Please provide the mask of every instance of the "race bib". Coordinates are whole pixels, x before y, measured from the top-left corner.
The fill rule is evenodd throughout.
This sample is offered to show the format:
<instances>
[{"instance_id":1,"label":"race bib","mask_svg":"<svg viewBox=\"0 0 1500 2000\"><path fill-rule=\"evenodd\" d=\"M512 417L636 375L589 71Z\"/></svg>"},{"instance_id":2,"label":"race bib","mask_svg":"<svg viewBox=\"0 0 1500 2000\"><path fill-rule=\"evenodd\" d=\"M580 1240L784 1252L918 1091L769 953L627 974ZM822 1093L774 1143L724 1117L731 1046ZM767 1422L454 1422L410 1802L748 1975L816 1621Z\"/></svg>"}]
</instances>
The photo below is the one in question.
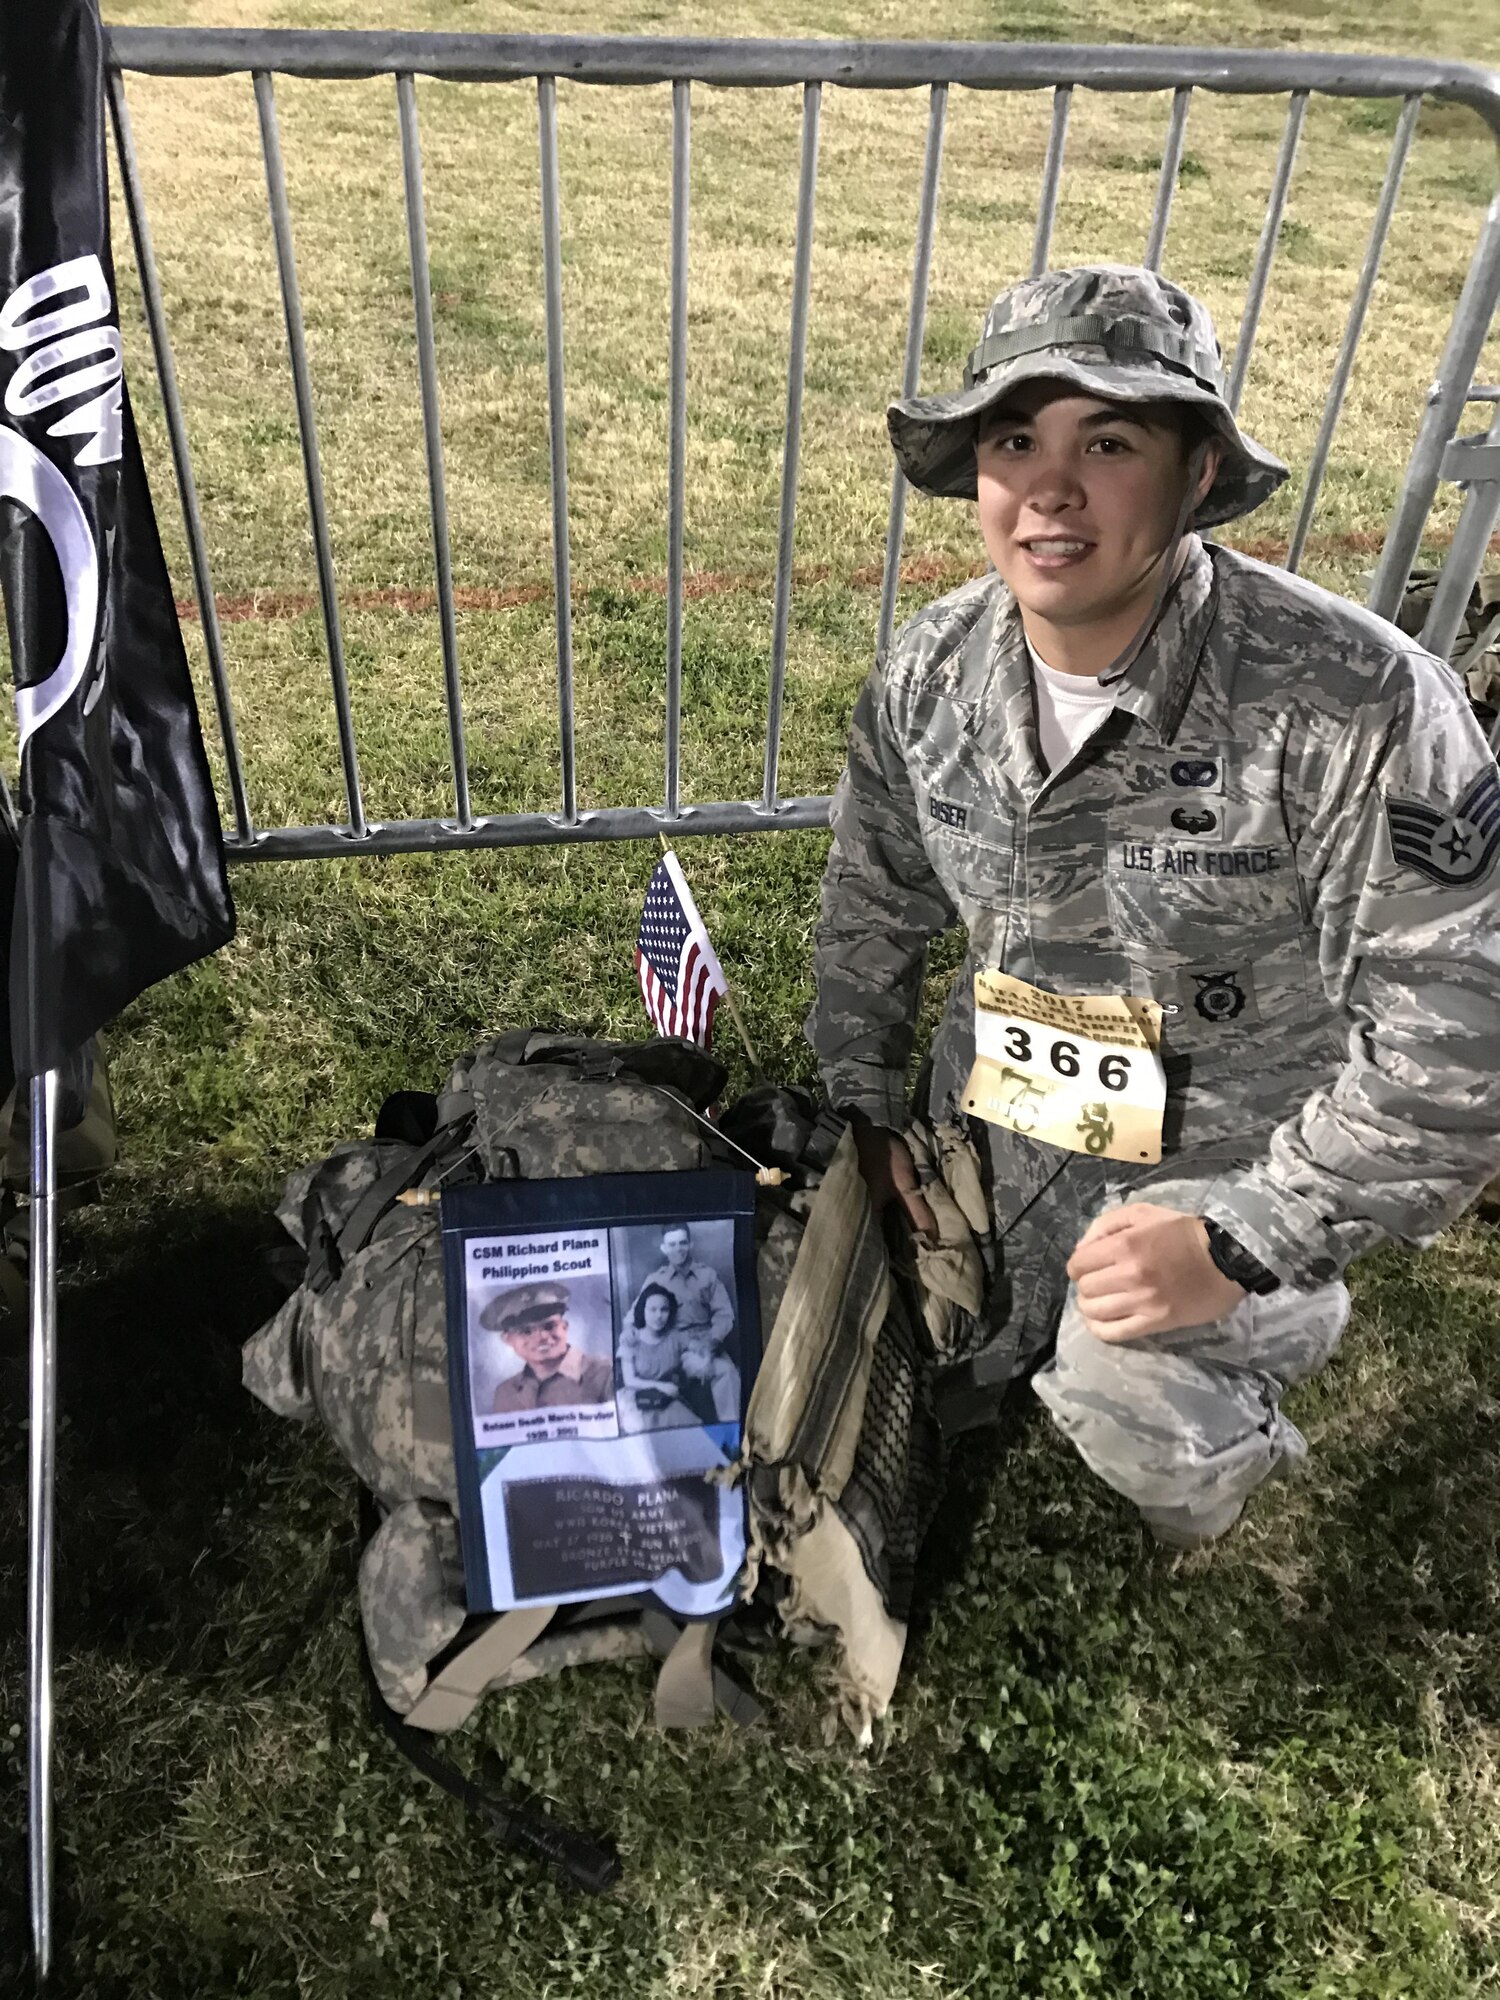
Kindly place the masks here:
<instances>
[{"instance_id":1,"label":"race bib","mask_svg":"<svg viewBox=\"0 0 1500 2000\"><path fill-rule=\"evenodd\" d=\"M1071 996L1050 994L996 970L984 970L975 979L976 1059L963 1093L964 1109L988 1121L1050 1144L1102 1158L1139 1163L1160 1161L1166 1085L1159 1049L1162 1011L1158 1003L1125 995Z\"/></svg>"}]
</instances>

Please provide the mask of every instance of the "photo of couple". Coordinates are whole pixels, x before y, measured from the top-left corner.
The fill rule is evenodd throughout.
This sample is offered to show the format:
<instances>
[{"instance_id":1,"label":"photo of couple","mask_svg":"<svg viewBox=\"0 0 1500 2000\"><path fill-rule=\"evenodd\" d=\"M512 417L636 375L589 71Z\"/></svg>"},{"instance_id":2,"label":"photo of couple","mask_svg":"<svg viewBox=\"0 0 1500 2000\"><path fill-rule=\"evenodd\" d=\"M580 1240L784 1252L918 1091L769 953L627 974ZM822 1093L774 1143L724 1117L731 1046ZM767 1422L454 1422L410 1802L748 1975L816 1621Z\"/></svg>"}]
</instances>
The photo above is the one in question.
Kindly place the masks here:
<instances>
[{"instance_id":1,"label":"photo of couple","mask_svg":"<svg viewBox=\"0 0 1500 2000\"><path fill-rule=\"evenodd\" d=\"M737 1424L740 1414L741 1382L735 1350L736 1313L721 1270L731 1268L732 1226L729 1222L672 1223L658 1235L646 1229L620 1231L628 1263L632 1237L654 1241L658 1259L635 1292L616 1332L616 1385L621 1431L631 1433L693 1425ZM709 1239L722 1235L722 1247Z\"/></svg>"}]
</instances>

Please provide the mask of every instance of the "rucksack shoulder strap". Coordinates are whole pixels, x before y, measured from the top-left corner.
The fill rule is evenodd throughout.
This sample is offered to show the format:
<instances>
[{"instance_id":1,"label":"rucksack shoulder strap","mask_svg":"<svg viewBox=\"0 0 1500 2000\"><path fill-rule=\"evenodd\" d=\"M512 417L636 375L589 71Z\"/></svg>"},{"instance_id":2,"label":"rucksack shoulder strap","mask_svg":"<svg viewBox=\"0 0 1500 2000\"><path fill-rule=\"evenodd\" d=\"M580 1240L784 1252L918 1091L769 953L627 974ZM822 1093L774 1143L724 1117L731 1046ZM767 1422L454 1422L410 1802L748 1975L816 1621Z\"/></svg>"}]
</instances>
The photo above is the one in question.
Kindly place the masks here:
<instances>
[{"instance_id":1,"label":"rucksack shoulder strap","mask_svg":"<svg viewBox=\"0 0 1500 2000\"><path fill-rule=\"evenodd\" d=\"M659 1628L652 1612L643 1613L643 1626L654 1649L665 1647L654 1693L654 1717L657 1727L664 1730L698 1728L713 1721L717 1707L713 1673L712 1652L718 1620L690 1620L668 1634L672 1622L662 1617Z\"/></svg>"},{"instance_id":2,"label":"rucksack shoulder strap","mask_svg":"<svg viewBox=\"0 0 1500 2000\"><path fill-rule=\"evenodd\" d=\"M525 1063L528 1047L534 1036L540 1032L532 1026L507 1030L490 1039L485 1045L486 1055L503 1064L515 1066Z\"/></svg>"},{"instance_id":3,"label":"rucksack shoulder strap","mask_svg":"<svg viewBox=\"0 0 1500 2000\"><path fill-rule=\"evenodd\" d=\"M466 1722L488 1687L538 1638L555 1615L556 1604L522 1607L499 1615L486 1624L482 1631L435 1672L405 1718L408 1726L436 1733L451 1731Z\"/></svg>"},{"instance_id":4,"label":"rucksack shoulder strap","mask_svg":"<svg viewBox=\"0 0 1500 2000\"><path fill-rule=\"evenodd\" d=\"M461 1115L456 1121L442 1125L424 1145L414 1149L389 1169L369 1188L352 1209L337 1238L338 1255L343 1262L365 1247L378 1222L401 1194L418 1179L431 1161L454 1142L466 1119Z\"/></svg>"},{"instance_id":5,"label":"rucksack shoulder strap","mask_svg":"<svg viewBox=\"0 0 1500 2000\"><path fill-rule=\"evenodd\" d=\"M682 1621L655 1605L647 1605L641 1613L641 1629L649 1650L661 1661L654 1698L654 1720L662 1730L696 1728L712 1721L716 1713L722 1713L738 1727L749 1730L762 1722L764 1712L753 1694L713 1661L713 1648L721 1619Z\"/></svg>"},{"instance_id":6,"label":"rucksack shoulder strap","mask_svg":"<svg viewBox=\"0 0 1500 2000\"><path fill-rule=\"evenodd\" d=\"M369 1187L352 1208L342 1227L335 1232L324 1212L316 1178L308 1189L302 1206L301 1223L306 1262L302 1283L311 1294L321 1294L339 1278L347 1261L367 1245L376 1226L404 1190L417 1180L434 1158L455 1142L472 1113L467 1109L458 1117L441 1125L425 1145L403 1150L397 1161Z\"/></svg>"}]
</instances>

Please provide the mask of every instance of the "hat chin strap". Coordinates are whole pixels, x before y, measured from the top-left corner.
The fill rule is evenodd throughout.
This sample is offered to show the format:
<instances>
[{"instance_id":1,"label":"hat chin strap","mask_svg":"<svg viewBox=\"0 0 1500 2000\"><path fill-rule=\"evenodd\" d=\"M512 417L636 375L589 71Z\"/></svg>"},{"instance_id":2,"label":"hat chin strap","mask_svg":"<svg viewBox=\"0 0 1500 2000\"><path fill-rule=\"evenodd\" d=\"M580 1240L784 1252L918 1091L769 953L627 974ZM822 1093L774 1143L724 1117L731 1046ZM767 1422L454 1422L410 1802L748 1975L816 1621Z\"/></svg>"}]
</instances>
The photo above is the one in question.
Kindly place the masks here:
<instances>
[{"instance_id":1,"label":"hat chin strap","mask_svg":"<svg viewBox=\"0 0 1500 2000\"><path fill-rule=\"evenodd\" d=\"M1186 487L1172 532L1162 550L1160 576L1150 609L1136 634L1116 657L1097 677L1097 685L1104 686L1116 684L1129 671L1147 642L1158 620L1166 598L1177 575L1180 552L1188 531L1188 522L1198 503L1197 488L1212 440L1204 438L1189 455Z\"/></svg>"}]
</instances>

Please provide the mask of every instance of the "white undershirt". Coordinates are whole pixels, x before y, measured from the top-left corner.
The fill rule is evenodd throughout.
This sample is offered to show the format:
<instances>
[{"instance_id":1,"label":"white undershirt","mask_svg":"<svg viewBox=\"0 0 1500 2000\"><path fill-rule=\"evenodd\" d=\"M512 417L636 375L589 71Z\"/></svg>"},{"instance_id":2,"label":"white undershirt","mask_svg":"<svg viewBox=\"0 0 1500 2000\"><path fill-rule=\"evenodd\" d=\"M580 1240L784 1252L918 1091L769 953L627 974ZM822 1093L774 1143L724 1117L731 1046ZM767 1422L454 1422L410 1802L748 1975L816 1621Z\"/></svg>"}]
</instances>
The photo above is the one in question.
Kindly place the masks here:
<instances>
[{"instance_id":1,"label":"white undershirt","mask_svg":"<svg viewBox=\"0 0 1500 2000\"><path fill-rule=\"evenodd\" d=\"M1041 760L1049 775L1068 761L1096 729L1115 704L1117 687L1100 685L1094 676L1064 673L1045 664L1027 640L1027 649L1032 663Z\"/></svg>"}]
</instances>

